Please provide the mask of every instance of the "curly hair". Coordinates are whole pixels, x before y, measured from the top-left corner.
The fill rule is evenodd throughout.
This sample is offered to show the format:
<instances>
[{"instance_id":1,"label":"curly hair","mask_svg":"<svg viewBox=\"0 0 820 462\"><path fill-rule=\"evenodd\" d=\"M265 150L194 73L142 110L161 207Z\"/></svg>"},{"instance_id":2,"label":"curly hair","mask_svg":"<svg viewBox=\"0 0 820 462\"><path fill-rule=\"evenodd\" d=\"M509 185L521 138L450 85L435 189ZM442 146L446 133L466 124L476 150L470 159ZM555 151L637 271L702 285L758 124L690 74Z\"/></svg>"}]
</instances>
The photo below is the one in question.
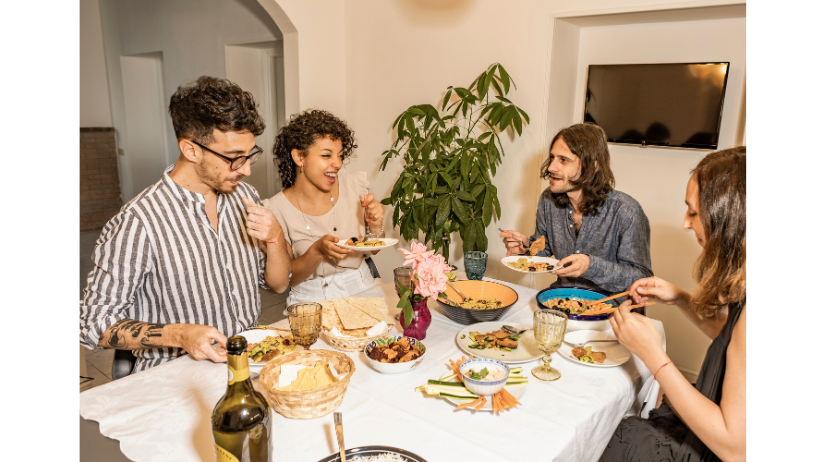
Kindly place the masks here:
<instances>
[{"instance_id":1,"label":"curly hair","mask_svg":"<svg viewBox=\"0 0 820 462\"><path fill-rule=\"evenodd\" d=\"M278 168L283 191L294 184L296 176L296 165L291 155L291 150L296 149L303 156L307 155L307 150L314 144L317 139L328 137L332 140L341 140L342 144L341 159L345 161L352 157L353 150L357 148L354 131L350 129L346 123L327 111L315 109L310 109L298 114L292 115L287 125L282 127L276 137L273 149L273 156Z\"/></svg>"},{"instance_id":2,"label":"curly hair","mask_svg":"<svg viewBox=\"0 0 820 462\"><path fill-rule=\"evenodd\" d=\"M712 153L706 156L692 171L698 186L698 214L704 229L705 241L703 251L695 265L694 274L698 287L693 297L694 309L701 318L714 318L724 305L744 300L746 296L746 152L745 145Z\"/></svg>"},{"instance_id":3,"label":"curly hair","mask_svg":"<svg viewBox=\"0 0 820 462\"><path fill-rule=\"evenodd\" d=\"M571 185L581 187L583 194L579 212L585 215L597 215L599 207L605 202L607 194L615 188L615 178L610 166L610 157L607 144L606 134L602 128L592 123L581 123L564 128L556 134L550 145L550 152L558 139L563 139L572 153L580 158L581 164L581 174L577 181L568 180ZM565 208L571 204L566 193L553 194L549 189L547 196L558 208ZM549 176L549 167L554 158L551 154L541 167L540 177L546 180Z\"/></svg>"},{"instance_id":4,"label":"curly hair","mask_svg":"<svg viewBox=\"0 0 820 462\"><path fill-rule=\"evenodd\" d=\"M214 142L212 134L215 128L223 132L237 132L248 131L259 137L264 131L266 125L257 110L257 105L251 93L244 91L237 85L227 80L202 75L195 82L179 87L170 100L169 111L177 139L188 138L205 145Z\"/></svg>"}]
</instances>

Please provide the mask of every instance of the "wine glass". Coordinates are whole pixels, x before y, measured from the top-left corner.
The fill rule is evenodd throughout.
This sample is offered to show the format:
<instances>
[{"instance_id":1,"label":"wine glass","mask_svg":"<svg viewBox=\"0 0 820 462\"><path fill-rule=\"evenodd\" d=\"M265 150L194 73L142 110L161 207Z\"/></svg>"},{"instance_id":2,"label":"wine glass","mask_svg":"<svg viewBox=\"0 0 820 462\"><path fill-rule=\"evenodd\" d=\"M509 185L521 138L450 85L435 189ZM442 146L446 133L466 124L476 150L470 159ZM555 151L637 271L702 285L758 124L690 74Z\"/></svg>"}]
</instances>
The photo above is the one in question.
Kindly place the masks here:
<instances>
[{"instance_id":1,"label":"wine glass","mask_svg":"<svg viewBox=\"0 0 820 462\"><path fill-rule=\"evenodd\" d=\"M539 349L545 353L542 359L543 365L532 369L531 371L532 375L541 380L548 381L556 380L561 377L561 373L557 370L550 367L551 358L551 354L557 351L563 343L567 322L567 315L560 311L545 309L536 311L533 318L533 324L534 336Z\"/></svg>"},{"instance_id":2,"label":"wine glass","mask_svg":"<svg viewBox=\"0 0 820 462\"><path fill-rule=\"evenodd\" d=\"M297 345L301 345L307 350L317 341L321 330L322 322L322 305L317 303L297 303L287 307L287 312L293 340Z\"/></svg>"}]
</instances>

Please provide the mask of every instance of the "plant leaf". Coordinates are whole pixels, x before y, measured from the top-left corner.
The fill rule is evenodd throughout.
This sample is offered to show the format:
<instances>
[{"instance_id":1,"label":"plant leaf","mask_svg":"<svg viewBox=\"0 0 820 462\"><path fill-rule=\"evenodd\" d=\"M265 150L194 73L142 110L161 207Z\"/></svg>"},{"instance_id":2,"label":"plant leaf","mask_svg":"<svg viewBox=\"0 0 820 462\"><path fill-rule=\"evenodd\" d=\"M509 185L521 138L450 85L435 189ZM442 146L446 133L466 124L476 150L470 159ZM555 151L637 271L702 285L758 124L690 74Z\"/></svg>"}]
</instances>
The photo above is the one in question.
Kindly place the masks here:
<instances>
[{"instance_id":1,"label":"plant leaf","mask_svg":"<svg viewBox=\"0 0 820 462\"><path fill-rule=\"evenodd\" d=\"M441 106L442 111L444 111L453 91L451 86L446 93Z\"/></svg>"},{"instance_id":2,"label":"plant leaf","mask_svg":"<svg viewBox=\"0 0 820 462\"><path fill-rule=\"evenodd\" d=\"M449 216L451 208L450 200L449 196L445 196L445 200L442 201L437 210L436 219L436 226L438 227L442 226Z\"/></svg>"},{"instance_id":3,"label":"plant leaf","mask_svg":"<svg viewBox=\"0 0 820 462\"><path fill-rule=\"evenodd\" d=\"M446 181L449 187L452 188L453 184L453 181L451 176L446 172L441 172L440 174L442 178Z\"/></svg>"},{"instance_id":4,"label":"plant leaf","mask_svg":"<svg viewBox=\"0 0 820 462\"><path fill-rule=\"evenodd\" d=\"M409 289L402 294L402 296L397 304L397 307L402 309L404 317L404 328L408 328L412 320L413 313L412 312L412 308L409 298L410 300L411 293Z\"/></svg>"},{"instance_id":5,"label":"plant leaf","mask_svg":"<svg viewBox=\"0 0 820 462\"><path fill-rule=\"evenodd\" d=\"M492 201L489 197L485 197L483 204L482 216L483 220L484 228L486 228L490 224L492 216Z\"/></svg>"},{"instance_id":6,"label":"plant leaf","mask_svg":"<svg viewBox=\"0 0 820 462\"><path fill-rule=\"evenodd\" d=\"M521 115L516 111L515 110L511 111L513 114L512 119L514 126L515 129L519 136L521 135L522 131L522 120ZM514 105L509 107L514 108Z\"/></svg>"},{"instance_id":7,"label":"plant leaf","mask_svg":"<svg viewBox=\"0 0 820 462\"><path fill-rule=\"evenodd\" d=\"M503 66L499 64L498 67L499 72L504 88L504 94L509 93L510 81L511 80L509 75L503 67Z\"/></svg>"},{"instance_id":8,"label":"plant leaf","mask_svg":"<svg viewBox=\"0 0 820 462\"><path fill-rule=\"evenodd\" d=\"M525 121L529 124L530 123L530 119L527 113L520 108L516 106L515 106L517 111L523 116Z\"/></svg>"},{"instance_id":9,"label":"plant leaf","mask_svg":"<svg viewBox=\"0 0 820 462\"><path fill-rule=\"evenodd\" d=\"M465 222L469 219L466 211L462 203L459 199L455 197L451 197L452 206L452 210L453 210L460 221Z\"/></svg>"},{"instance_id":10,"label":"plant leaf","mask_svg":"<svg viewBox=\"0 0 820 462\"><path fill-rule=\"evenodd\" d=\"M475 202L476 200L474 196L469 193L465 191L457 191L454 195L460 199L460 200L468 202Z\"/></svg>"}]
</instances>

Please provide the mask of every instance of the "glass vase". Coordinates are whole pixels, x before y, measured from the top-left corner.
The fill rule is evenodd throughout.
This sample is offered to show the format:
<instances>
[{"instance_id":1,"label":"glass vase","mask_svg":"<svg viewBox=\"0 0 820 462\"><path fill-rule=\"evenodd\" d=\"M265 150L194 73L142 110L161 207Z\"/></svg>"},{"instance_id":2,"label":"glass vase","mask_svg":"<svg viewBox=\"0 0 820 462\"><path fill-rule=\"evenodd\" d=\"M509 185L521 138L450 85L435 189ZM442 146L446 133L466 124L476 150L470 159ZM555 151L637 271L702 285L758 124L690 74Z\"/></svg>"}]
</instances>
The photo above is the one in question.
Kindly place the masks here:
<instances>
[{"instance_id":1,"label":"glass vase","mask_svg":"<svg viewBox=\"0 0 820 462\"><path fill-rule=\"evenodd\" d=\"M411 301L413 316L409 326L405 327L404 313L402 310L399 320L400 324L404 329L403 335L405 336L414 338L418 340L422 340L426 337L426 333L431 321L431 314L427 304L428 297L420 301Z\"/></svg>"}]
</instances>

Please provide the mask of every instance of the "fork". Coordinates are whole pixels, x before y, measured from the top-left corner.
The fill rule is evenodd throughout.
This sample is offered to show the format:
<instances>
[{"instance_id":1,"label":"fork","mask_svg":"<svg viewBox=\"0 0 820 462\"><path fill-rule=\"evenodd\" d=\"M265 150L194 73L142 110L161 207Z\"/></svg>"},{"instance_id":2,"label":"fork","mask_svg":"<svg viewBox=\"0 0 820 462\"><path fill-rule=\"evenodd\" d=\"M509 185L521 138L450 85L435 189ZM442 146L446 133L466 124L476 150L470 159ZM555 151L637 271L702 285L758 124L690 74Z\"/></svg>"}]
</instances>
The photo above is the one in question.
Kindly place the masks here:
<instances>
[{"instance_id":1,"label":"fork","mask_svg":"<svg viewBox=\"0 0 820 462\"><path fill-rule=\"evenodd\" d=\"M522 246L525 250L528 249L529 246L521 240L517 238L513 237L511 237L511 238L516 240L522 244ZM497 229L501 232L504 232L508 230L505 230L500 227Z\"/></svg>"},{"instance_id":2,"label":"fork","mask_svg":"<svg viewBox=\"0 0 820 462\"><path fill-rule=\"evenodd\" d=\"M591 343L618 343L620 342L616 339L610 339L606 340L592 340L582 343L572 343L564 340L563 343L569 346L574 348L577 347L582 347L587 345Z\"/></svg>"},{"instance_id":3,"label":"fork","mask_svg":"<svg viewBox=\"0 0 820 462\"><path fill-rule=\"evenodd\" d=\"M526 329L520 330L508 325L502 325L501 330L511 335L520 335L529 330L531 329Z\"/></svg>"},{"instance_id":4,"label":"fork","mask_svg":"<svg viewBox=\"0 0 820 462\"><path fill-rule=\"evenodd\" d=\"M334 421L337 438L339 449L340 458L341 462L346 462L346 457L344 445L343 431L342 420L342 414L339 412L334 412Z\"/></svg>"}]
</instances>

